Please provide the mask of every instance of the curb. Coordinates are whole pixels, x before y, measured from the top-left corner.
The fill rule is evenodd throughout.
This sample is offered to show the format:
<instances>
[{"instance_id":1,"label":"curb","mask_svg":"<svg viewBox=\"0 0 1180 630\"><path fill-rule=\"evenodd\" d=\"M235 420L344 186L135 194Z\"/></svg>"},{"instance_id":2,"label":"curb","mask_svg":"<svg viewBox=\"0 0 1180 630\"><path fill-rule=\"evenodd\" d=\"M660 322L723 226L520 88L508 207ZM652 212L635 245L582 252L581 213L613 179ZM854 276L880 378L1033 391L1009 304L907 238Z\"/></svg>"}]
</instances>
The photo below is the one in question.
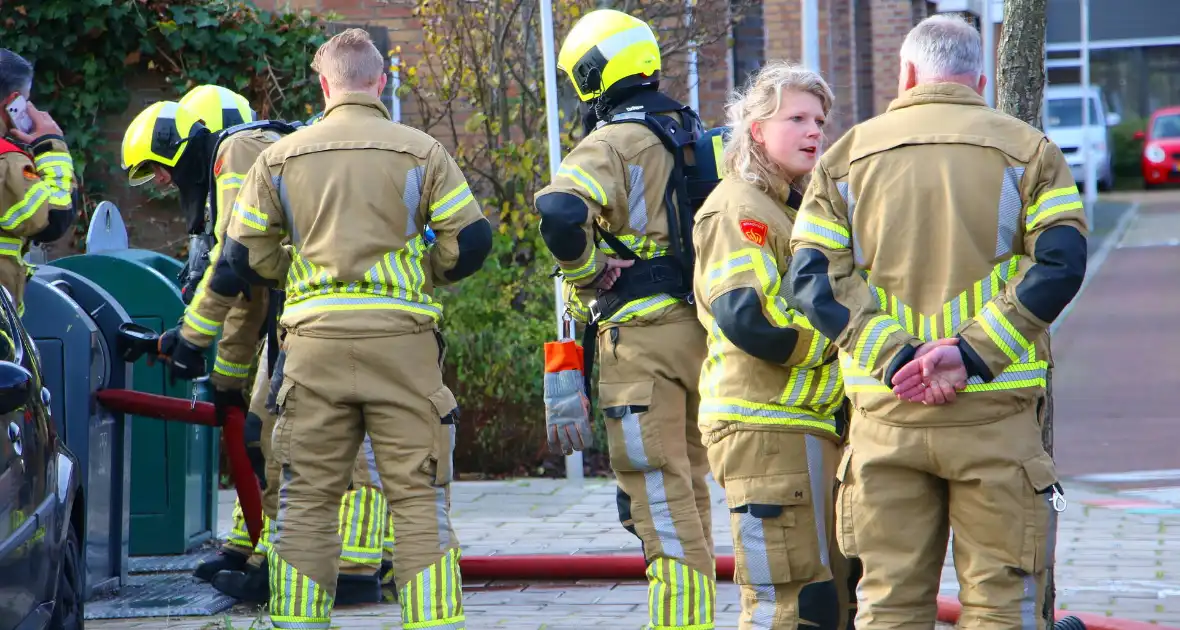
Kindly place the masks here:
<instances>
[{"instance_id":1,"label":"curb","mask_svg":"<svg viewBox=\"0 0 1180 630\"><path fill-rule=\"evenodd\" d=\"M1055 621L1059 622L1063 619L1070 617L1075 617L1083 623L1086 630L1156 630L1176 628L1172 626L1116 618L1098 614L1059 610L1055 612ZM956 599L939 595L938 600L938 611L937 620L944 623L957 623L962 609L960 602Z\"/></svg>"}]
</instances>

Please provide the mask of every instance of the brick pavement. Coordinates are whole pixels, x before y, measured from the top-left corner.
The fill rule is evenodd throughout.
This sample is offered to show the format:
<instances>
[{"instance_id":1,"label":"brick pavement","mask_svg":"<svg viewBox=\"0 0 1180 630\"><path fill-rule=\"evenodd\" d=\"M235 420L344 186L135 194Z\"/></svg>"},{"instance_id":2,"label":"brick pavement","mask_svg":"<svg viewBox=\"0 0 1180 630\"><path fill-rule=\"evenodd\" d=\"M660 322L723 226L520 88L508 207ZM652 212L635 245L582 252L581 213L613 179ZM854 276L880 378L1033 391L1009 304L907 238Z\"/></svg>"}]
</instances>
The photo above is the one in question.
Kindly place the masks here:
<instances>
[{"instance_id":1,"label":"brick pavement","mask_svg":"<svg viewBox=\"0 0 1180 630\"><path fill-rule=\"evenodd\" d=\"M1180 553L1180 503L1172 514L1142 514L1096 504L1111 501L1111 496L1095 485L1066 482L1069 504L1058 525L1058 606L1066 610L1090 612L1180 627ZM453 491L455 525L466 555L520 554L640 553L637 541L616 525L614 484L609 480L589 479L579 486L561 480L533 479L527 480L458 482ZM645 617L646 592L643 583L617 583L588 580L573 584L494 582L466 583L465 599L471 630L578 629L597 627L624 630L641 628ZM90 621L87 628L167 628L179 630L270 628L251 607L238 606L228 615L200 618ZM384 630L400 628L396 607L389 604L338 609L334 624L343 629ZM731 583L721 583L718 590L718 629L736 629L738 589ZM714 484L714 523L719 555L733 553L722 490ZM941 593L953 596L957 590L949 553ZM233 495L225 492L220 509L223 531L227 530Z\"/></svg>"}]
</instances>

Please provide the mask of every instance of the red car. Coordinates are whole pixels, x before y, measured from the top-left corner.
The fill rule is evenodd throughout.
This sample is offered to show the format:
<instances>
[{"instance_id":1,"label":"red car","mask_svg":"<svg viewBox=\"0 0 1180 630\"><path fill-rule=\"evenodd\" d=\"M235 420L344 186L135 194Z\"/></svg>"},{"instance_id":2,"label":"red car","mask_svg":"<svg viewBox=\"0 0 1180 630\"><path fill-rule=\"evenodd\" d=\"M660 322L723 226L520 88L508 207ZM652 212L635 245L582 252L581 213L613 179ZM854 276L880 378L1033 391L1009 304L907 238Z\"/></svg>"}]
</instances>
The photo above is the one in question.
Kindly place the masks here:
<instances>
[{"instance_id":1,"label":"red car","mask_svg":"<svg viewBox=\"0 0 1180 630\"><path fill-rule=\"evenodd\" d=\"M1173 106L1156 110L1149 119L1146 132L1140 131L1135 133L1134 139L1145 141L1141 159L1141 167L1145 189L1168 183L1180 183L1180 106Z\"/></svg>"}]
</instances>

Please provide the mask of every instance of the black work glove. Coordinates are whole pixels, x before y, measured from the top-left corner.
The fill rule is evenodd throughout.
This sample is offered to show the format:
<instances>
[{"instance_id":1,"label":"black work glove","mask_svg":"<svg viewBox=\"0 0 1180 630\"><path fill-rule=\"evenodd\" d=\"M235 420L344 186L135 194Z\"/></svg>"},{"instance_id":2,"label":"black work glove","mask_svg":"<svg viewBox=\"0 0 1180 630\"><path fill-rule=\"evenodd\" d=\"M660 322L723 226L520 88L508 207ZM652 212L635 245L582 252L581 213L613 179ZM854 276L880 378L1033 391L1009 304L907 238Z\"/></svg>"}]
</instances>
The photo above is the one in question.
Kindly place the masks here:
<instances>
[{"instance_id":1,"label":"black work glove","mask_svg":"<svg viewBox=\"0 0 1180 630\"><path fill-rule=\"evenodd\" d=\"M180 328L176 327L167 330L159 337L158 354L166 359L170 365L170 377L173 382L178 379L187 380L194 380L207 374L204 355L205 351L184 339L180 334Z\"/></svg>"},{"instance_id":2,"label":"black work glove","mask_svg":"<svg viewBox=\"0 0 1180 630\"><path fill-rule=\"evenodd\" d=\"M224 426L229 409L234 408L240 409L245 414L247 407L247 403L241 389L221 389L213 386L213 402L219 426Z\"/></svg>"}]
</instances>

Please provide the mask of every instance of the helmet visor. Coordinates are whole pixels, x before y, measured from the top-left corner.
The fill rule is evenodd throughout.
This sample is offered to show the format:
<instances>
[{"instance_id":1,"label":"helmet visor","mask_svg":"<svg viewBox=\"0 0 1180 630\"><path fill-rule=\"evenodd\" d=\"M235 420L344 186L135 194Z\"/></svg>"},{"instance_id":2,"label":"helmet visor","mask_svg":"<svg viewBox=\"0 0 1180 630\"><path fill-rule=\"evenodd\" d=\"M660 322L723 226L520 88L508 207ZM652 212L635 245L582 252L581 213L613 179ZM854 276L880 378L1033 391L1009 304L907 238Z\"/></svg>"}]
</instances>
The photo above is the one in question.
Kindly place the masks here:
<instances>
[{"instance_id":1,"label":"helmet visor","mask_svg":"<svg viewBox=\"0 0 1180 630\"><path fill-rule=\"evenodd\" d=\"M138 164L132 167L129 172L129 182L132 187L140 186L149 182L156 177L152 162L146 161Z\"/></svg>"}]
</instances>

